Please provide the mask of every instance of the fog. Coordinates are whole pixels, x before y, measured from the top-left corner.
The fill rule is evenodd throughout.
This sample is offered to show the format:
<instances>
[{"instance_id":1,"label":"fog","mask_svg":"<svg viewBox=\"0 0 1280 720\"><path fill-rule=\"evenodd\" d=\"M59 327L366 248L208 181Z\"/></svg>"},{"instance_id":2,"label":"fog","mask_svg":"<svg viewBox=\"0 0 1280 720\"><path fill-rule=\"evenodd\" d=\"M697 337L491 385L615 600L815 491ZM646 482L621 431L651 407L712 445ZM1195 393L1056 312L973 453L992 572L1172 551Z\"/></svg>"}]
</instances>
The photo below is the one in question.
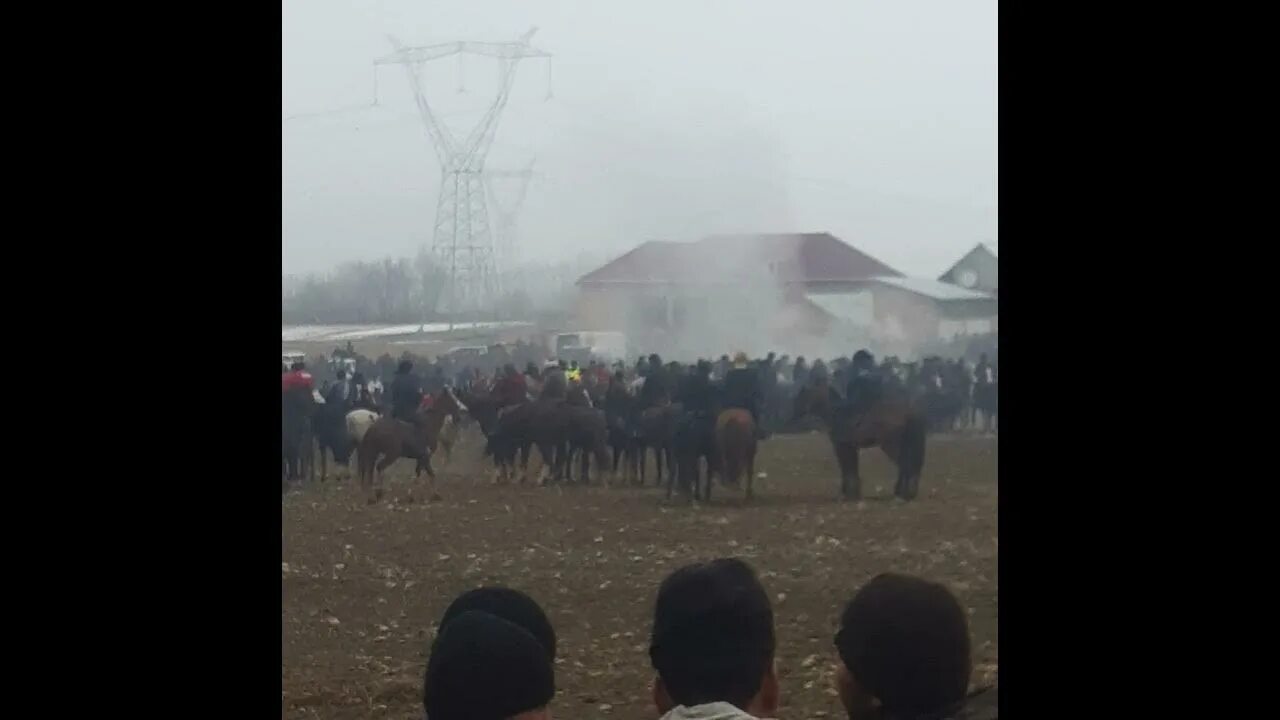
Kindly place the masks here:
<instances>
[{"instance_id":1,"label":"fog","mask_svg":"<svg viewBox=\"0 0 1280 720\"><path fill-rule=\"evenodd\" d=\"M520 257L539 262L599 263L650 239L691 240L713 233L828 231L906 274L935 277L977 242L997 243L997 5L994 1L792 2L653 0L641 3L528 0L361 2L329 0L286 0L282 12L282 267L286 275L330 271L343 262L414 256L431 241L440 173L438 160L416 111L403 68L382 66L377 73L379 105L374 108L374 59L390 53L389 33L410 46L457 40L512 41L536 25L532 44L555 58L522 60L486 168L518 170L534 159L533 176L516 219ZM464 135L492 100L496 87L496 60L470 56L432 62L426 76L427 97L456 136ZM498 188L514 200L518 187L504 180Z\"/></svg>"}]
</instances>

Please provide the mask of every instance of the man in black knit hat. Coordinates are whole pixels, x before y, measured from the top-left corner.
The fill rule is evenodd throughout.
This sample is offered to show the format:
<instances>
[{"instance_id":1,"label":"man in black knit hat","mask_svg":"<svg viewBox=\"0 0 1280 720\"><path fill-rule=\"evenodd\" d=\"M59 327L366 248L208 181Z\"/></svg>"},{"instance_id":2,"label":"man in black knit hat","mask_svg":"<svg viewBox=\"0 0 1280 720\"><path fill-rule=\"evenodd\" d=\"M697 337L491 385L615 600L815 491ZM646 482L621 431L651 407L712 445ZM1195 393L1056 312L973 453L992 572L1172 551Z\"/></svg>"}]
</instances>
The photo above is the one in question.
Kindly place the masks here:
<instances>
[{"instance_id":1,"label":"man in black knit hat","mask_svg":"<svg viewBox=\"0 0 1280 720\"><path fill-rule=\"evenodd\" d=\"M542 608L528 595L518 590L499 586L486 586L465 592L454 600L446 610L439 624L440 630L453 619L469 611L482 611L516 624L534 636L545 649L551 660L555 660L557 639L554 629Z\"/></svg>"},{"instance_id":2,"label":"man in black knit hat","mask_svg":"<svg viewBox=\"0 0 1280 720\"><path fill-rule=\"evenodd\" d=\"M424 704L427 720L551 720L549 705L555 693L553 664L545 648L534 635L518 625L486 612L473 610L453 617L443 624L431 650L424 685Z\"/></svg>"}]
</instances>

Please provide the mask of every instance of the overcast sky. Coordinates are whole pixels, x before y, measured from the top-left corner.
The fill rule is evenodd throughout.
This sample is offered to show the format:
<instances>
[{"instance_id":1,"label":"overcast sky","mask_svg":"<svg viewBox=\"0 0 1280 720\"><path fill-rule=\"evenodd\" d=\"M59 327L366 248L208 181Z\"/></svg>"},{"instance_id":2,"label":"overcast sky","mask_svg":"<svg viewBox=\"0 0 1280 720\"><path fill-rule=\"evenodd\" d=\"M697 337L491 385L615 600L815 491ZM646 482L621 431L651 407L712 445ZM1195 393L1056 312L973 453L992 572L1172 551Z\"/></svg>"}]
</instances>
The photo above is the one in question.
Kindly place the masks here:
<instances>
[{"instance_id":1,"label":"overcast sky","mask_svg":"<svg viewBox=\"0 0 1280 720\"><path fill-rule=\"evenodd\" d=\"M440 165L414 106L405 71L397 65L378 69L379 106L373 109L374 58L390 53L389 33L410 46L461 40L510 41L537 25L532 44L556 57L522 61L487 166L515 170L536 159L526 200L518 217L520 246L525 257L614 256L648 239L691 240L711 232L826 231L910 275L936 276L979 241L997 244L997 4L995 0L618 0L284 0L282 47L282 264L284 273L326 271L342 261L408 255L431 241ZM425 83L429 100L455 135L465 135L495 96L497 61L471 56L432 62ZM497 186L509 199L515 191L511 180Z\"/></svg>"}]
</instances>

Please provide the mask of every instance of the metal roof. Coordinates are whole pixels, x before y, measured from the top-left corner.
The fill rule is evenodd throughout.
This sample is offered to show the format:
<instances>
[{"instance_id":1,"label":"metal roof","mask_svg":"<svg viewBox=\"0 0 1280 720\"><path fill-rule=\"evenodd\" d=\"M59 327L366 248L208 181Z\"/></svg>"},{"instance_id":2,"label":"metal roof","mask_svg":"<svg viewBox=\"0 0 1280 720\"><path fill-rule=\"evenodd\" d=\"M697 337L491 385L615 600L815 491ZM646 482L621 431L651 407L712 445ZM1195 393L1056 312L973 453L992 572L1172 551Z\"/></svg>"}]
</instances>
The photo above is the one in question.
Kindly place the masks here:
<instances>
[{"instance_id":1,"label":"metal roof","mask_svg":"<svg viewBox=\"0 0 1280 720\"><path fill-rule=\"evenodd\" d=\"M578 285L607 284L658 284L733 283L772 277L781 282L840 282L901 273L825 232L821 233L733 235L710 236L692 243L650 241L580 278Z\"/></svg>"},{"instance_id":2,"label":"metal roof","mask_svg":"<svg viewBox=\"0 0 1280 720\"><path fill-rule=\"evenodd\" d=\"M987 293L971 290L947 283L929 279L885 276L870 279L871 281L899 288L938 301L952 301L995 300L994 296Z\"/></svg>"},{"instance_id":3,"label":"metal roof","mask_svg":"<svg viewBox=\"0 0 1280 720\"><path fill-rule=\"evenodd\" d=\"M841 293L806 293L805 298L827 313L838 319L863 324L874 323L873 301L869 290L858 291Z\"/></svg>"}]
</instances>

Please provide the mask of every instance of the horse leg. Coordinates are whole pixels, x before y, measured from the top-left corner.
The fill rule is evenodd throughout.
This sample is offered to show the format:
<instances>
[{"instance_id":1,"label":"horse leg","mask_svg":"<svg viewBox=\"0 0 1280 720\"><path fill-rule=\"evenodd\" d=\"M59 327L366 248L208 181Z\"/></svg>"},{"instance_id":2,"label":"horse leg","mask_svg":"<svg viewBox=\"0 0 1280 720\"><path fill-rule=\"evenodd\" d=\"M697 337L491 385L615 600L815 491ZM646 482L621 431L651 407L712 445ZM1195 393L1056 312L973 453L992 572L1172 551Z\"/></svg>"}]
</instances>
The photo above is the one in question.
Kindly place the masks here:
<instances>
[{"instance_id":1,"label":"horse leg","mask_svg":"<svg viewBox=\"0 0 1280 720\"><path fill-rule=\"evenodd\" d=\"M415 483L422 472L426 473L431 494L429 499L433 501L441 498L436 491L436 478L435 473L431 465L431 457L430 452L426 452L417 462L415 469Z\"/></svg>"},{"instance_id":2,"label":"horse leg","mask_svg":"<svg viewBox=\"0 0 1280 720\"><path fill-rule=\"evenodd\" d=\"M833 440L833 449L835 453L841 476L841 484L840 488L841 496L845 498L849 497L851 482L851 474L856 471L851 470L851 466L852 462L850 458L851 452L851 444Z\"/></svg>"},{"instance_id":3,"label":"horse leg","mask_svg":"<svg viewBox=\"0 0 1280 720\"><path fill-rule=\"evenodd\" d=\"M705 481L703 485L703 501L710 504L713 482L713 476L712 458L711 454L706 454L706 466ZM697 463L696 467L702 463Z\"/></svg>"},{"instance_id":4,"label":"horse leg","mask_svg":"<svg viewBox=\"0 0 1280 720\"><path fill-rule=\"evenodd\" d=\"M322 483L326 482L327 476L327 453L323 443L319 445L320 463L320 482ZM335 463L336 461L336 455L335 457Z\"/></svg>"},{"instance_id":5,"label":"horse leg","mask_svg":"<svg viewBox=\"0 0 1280 720\"><path fill-rule=\"evenodd\" d=\"M387 468L391 466L400 457L399 453L392 452L387 454L383 459L375 464L376 478L373 484L372 493L368 500L369 504L373 504L382 498L384 494L385 482L384 474Z\"/></svg>"},{"instance_id":6,"label":"horse leg","mask_svg":"<svg viewBox=\"0 0 1280 720\"><path fill-rule=\"evenodd\" d=\"M581 457L581 473L580 480L584 486L590 486L589 472L590 454L585 447L579 450ZM598 468L601 473L605 472L605 468Z\"/></svg>"},{"instance_id":7,"label":"horse leg","mask_svg":"<svg viewBox=\"0 0 1280 720\"><path fill-rule=\"evenodd\" d=\"M748 501L753 498L753 486L755 475L754 467L755 451L754 445L748 447L745 460L746 468L746 491L745 496Z\"/></svg>"},{"instance_id":8,"label":"horse leg","mask_svg":"<svg viewBox=\"0 0 1280 720\"><path fill-rule=\"evenodd\" d=\"M553 477L555 459L554 445L543 442L536 443L542 460L542 466L540 470L538 484L545 487Z\"/></svg>"}]
</instances>

